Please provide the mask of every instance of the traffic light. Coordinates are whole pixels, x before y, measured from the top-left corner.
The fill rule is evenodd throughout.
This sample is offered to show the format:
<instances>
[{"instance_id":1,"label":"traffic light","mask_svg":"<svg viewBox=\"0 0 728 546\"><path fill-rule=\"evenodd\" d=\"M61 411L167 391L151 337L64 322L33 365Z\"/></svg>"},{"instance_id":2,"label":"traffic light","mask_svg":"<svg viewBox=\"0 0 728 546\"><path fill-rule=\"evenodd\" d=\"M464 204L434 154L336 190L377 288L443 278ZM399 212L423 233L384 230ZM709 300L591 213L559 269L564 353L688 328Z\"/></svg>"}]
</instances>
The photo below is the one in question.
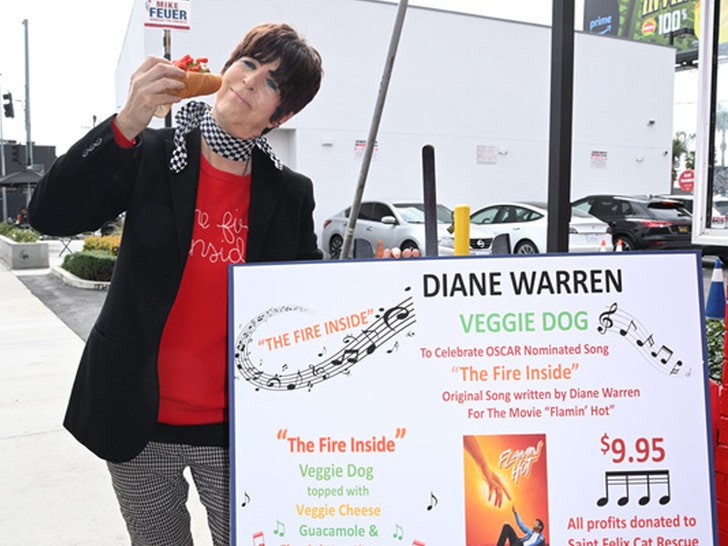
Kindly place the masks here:
<instances>
[{"instance_id":1,"label":"traffic light","mask_svg":"<svg viewBox=\"0 0 728 546\"><path fill-rule=\"evenodd\" d=\"M11 150L11 156L12 160L20 164L22 164L21 160L20 159L20 145L18 144L13 144Z\"/></svg>"},{"instance_id":2,"label":"traffic light","mask_svg":"<svg viewBox=\"0 0 728 546\"><path fill-rule=\"evenodd\" d=\"M2 95L4 101L8 101L3 103L4 115L9 118L14 118L14 109L12 95L10 91Z\"/></svg>"}]
</instances>

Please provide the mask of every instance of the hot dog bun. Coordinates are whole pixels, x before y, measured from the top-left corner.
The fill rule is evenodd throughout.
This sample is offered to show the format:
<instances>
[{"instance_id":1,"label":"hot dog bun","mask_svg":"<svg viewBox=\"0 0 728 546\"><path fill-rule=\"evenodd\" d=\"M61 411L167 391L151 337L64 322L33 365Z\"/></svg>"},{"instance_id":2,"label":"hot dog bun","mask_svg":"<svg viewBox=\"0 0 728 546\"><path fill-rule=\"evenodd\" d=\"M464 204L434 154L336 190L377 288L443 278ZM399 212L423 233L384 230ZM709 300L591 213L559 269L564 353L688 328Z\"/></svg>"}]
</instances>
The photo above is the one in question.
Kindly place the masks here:
<instances>
[{"instance_id":1,"label":"hot dog bun","mask_svg":"<svg viewBox=\"0 0 728 546\"><path fill-rule=\"evenodd\" d=\"M169 94L185 98L190 98L198 96L207 95L217 92L220 88L222 84L222 76L208 72L193 72L187 71L184 79L185 87L181 89L168 91Z\"/></svg>"}]
</instances>

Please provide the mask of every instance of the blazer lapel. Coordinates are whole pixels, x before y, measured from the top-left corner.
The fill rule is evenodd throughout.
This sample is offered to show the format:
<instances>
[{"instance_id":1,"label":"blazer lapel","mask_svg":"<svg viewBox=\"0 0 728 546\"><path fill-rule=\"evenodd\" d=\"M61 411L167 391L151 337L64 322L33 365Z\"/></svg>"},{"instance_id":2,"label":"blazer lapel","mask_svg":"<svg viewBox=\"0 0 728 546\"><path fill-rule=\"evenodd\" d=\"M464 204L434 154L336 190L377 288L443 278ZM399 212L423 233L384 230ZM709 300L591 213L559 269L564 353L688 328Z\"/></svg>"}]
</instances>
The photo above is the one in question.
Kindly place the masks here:
<instances>
[{"instance_id":1,"label":"blazer lapel","mask_svg":"<svg viewBox=\"0 0 728 546\"><path fill-rule=\"evenodd\" d=\"M181 261L184 267L189 251L192 238L192 232L195 219L196 198L199 179L201 145L199 130L194 130L187 138L188 165L179 173L173 173L165 166L172 198L172 205ZM170 159L174 146L173 139L166 140L166 157Z\"/></svg>"},{"instance_id":2,"label":"blazer lapel","mask_svg":"<svg viewBox=\"0 0 728 546\"><path fill-rule=\"evenodd\" d=\"M252 162L251 194L249 216L249 226L246 261L251 262L258 261L263 251L263 244L282 189L282 171L278 170L268 156L256 147L253 151Z\"/></svg>"}]
</instances>

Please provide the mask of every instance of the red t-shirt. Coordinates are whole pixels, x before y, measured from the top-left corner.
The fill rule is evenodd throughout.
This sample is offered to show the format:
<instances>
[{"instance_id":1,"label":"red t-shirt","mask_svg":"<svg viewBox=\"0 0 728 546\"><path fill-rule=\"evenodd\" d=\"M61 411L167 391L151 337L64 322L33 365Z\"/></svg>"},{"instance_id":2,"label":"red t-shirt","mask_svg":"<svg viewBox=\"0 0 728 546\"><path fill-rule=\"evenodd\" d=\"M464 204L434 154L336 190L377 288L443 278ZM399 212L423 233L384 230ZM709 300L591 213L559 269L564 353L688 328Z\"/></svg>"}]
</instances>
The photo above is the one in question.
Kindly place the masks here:
<instances>
[{"instance_id":1,"label":"red t-shirt","mask_svg":"<svg viewBox=\"0 0 728 546\"><path fill-rule=\"evenodd\" d=\"M174 425L195 425L221 423L227 420L227 326L228 264L245 263L248 229L248 217L250 198L250 176L240 176L218 170L202 157L192 242L180 287L163 332L158 359L160 394L159 422Z\"/></svg>"}]
</instances>

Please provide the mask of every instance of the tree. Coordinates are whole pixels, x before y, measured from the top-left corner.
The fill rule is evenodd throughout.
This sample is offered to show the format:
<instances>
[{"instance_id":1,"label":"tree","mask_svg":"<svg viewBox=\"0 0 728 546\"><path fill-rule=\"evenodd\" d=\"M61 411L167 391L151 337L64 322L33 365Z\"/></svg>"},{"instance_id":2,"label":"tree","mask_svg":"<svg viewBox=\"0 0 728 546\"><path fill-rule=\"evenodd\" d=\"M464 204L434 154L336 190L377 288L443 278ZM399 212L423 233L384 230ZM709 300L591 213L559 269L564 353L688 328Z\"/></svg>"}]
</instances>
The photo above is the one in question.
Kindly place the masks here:
<instances>
[{"instance_id":1,"label":"tree","mask_svg":"<svg viewBox=\"0 0 728 546\"><path fill-rule=\"evenodd\" d=\"M674 184L677 178L677 173L684 159L686 169L694 169L695 165L695 151L693 145L696 135L694 134L689 135L683 131L678 131L673 138L672 145L672 183Z\"/></svg>"}]
</instances>

